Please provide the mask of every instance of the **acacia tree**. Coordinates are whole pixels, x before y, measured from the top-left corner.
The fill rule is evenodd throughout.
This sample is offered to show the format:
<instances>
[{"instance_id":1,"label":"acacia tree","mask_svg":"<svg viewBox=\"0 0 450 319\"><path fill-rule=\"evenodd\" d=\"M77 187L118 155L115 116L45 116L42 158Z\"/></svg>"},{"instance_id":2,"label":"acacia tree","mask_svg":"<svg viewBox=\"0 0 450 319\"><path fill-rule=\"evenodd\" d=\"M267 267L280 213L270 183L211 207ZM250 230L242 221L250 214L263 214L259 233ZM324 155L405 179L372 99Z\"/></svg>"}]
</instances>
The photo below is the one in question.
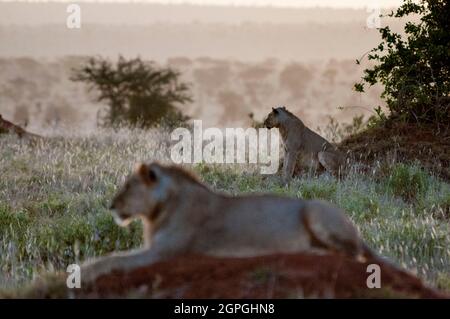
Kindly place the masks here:
<instances>
[{"instance_id":1,"label":"acacia tree","mask_svg":"<svg viewBox=\"0 0 450 319\"><path fill-rule=\"evenodd\" d=\"M145 62L138 58L127 60L121 55L115 64L108 60L100 57L94 57L89 59L86 64L74 70L71 79L88 83L90 89L97 89L99 93L97 100L106 102L108 106L105 112L99 112L98 121L99 125L116 127L122 125L147 128L163 122L170 125L185 121L187 119L176 107L191 101L191 97L187 85L178 81L180 74L170 68L156 68L152 62Z\"/></svg>"},{"instance_id":2,"label":"acacia tree","mask_svg":"<svg viewBox=\"0 0 450 319\"><path fill-rule=\"evenodd\" d=\"M376 61L375 67L364 70L364 75L360 83L355 84L355 89L363 93L365 84L373 85L379 82L385 87L381 97L385 99L389 110L391 119L410 122L442 124L448 126L450 118L450 2L446 0L406 0L395 12L390 12L389 17L401 18L413 15L419 15L421 19L417 22L407 22L404 27L404 36L391 31L388 26L379 29L382 41L378 46L370 51L367 59Z\"/></svg>"}]
</instances>

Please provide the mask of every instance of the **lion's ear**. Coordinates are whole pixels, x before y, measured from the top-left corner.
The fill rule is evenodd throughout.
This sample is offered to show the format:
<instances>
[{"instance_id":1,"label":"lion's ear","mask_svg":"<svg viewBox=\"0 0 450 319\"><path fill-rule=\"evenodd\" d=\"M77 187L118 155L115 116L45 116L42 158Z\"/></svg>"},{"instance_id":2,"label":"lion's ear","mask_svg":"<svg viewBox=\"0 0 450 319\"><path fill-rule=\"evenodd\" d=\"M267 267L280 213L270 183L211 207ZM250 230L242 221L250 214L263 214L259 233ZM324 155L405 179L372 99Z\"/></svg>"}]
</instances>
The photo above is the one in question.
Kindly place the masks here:
<instances>
[{"instance_id":1,"label":"lion's ear","mask_svg":"<svg viewBox=\"0 0 450 319\"><path fill-rule=\"evenodd\" d=\"M147 164L143 163L140 163L136 165L136 172L146 183L151 184L157 181L157 176L154 170L150 168Z\"/></svg>"},{"instance_id":2,"label":"lion's ear","mask_svg":"<svg viewBox=\"0 0 450 319\"><path fill-rule=\"evenodd\" d=\"M147 170L148 170L148 168L145 163L137 163L135 166L135 172L140 175L145 175Z\"/></svg>"}]
</instances>

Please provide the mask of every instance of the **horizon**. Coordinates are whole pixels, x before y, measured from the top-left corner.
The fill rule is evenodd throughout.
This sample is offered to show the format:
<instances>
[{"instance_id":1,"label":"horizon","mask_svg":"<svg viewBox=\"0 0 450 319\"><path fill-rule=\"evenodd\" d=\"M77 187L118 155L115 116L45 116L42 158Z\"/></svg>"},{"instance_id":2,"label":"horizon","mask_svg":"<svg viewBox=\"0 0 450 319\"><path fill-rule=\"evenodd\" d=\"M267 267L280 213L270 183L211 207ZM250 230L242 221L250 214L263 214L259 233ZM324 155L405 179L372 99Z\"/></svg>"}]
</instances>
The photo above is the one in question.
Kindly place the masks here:
<instances>
[{"instance_id":1,"label":"horizon","mask_svg":"<svg viewBox=\"0 0 450 319\"><path fill-rule=\"evenodd\" d=\"M315 126L327 121L326 114L331 114L341 121L348 121L365 110L352 108L342 112L335 106L380 105L377 88L364 98L351 90L353 83L359 80L360 67L353 61L361 56L378 41L378 30L367 27L367 18L374 13L369 10L351 8L307 7L292 8L252 6L243 7L210 5L192 5L193 1L207 2L212 0L191 0L189 4L174 5L178 0L156 0L137 3L118 1L111 2L87 1L79 2L82 12L82 27L75 29L66 27L67 5L74 2L54 1L0 1L0 56L5 68L1 77L7 84L15 78L25 79L23 90L34 90L27 87L28 79L40 90L52 92L39 97L46 117L36 118L35 123L47 123L47 118L54 118L55 109L65 108L62 117L70 118L70 125L80 122L78 116L83 117L96 108L87 94L81 93L74 98L73 92L80 89L68 80L71 66L82 62L77 57L101 55L114 60L119 55L129 58L137 56L182 70L185 81L194 84L194 102L187 106L186 113L190 116L201 115L209 124L249 122L247 114L253 113L256 119L262 118L263 103L293 105L293 110L302 116L305 122ZM16 92L16 97L3 103L4 112L21 122L15 115L28 98ZM244 5L270 3L267 0L220 1ZM319 92L325 87L329 92L322 96ZM390 26L399 30L399 21ZM93 126L95 121L86 122L82 125ZM11 84L11 90L15 92L17 84ZM225 107L236 111L223 112ZM306 5L308 1L294 3ZM216 76L225 79L218 82ZM29 112L37 109L32 105ZM161 2L173 4L164 6ZM325 4L327 0L315 4Z\"/></svg>"},{"instance_id":2,"label":"horizon","mask_svg":"<svg viewBox=\"0 0 450 319\"><path fill-rule=\"evenodd\" d=\"M0 3L104 3L147 4L180 5L211 6L237 7L274 8L324 8L347 9L362 9L370 7L390 8L399 6L404 1L400 0L342 0L338 2L331 0L301 0L301 2L298 0L83 0L79 1L61 0L0 0Z\"/></svg>"}]
</instances>

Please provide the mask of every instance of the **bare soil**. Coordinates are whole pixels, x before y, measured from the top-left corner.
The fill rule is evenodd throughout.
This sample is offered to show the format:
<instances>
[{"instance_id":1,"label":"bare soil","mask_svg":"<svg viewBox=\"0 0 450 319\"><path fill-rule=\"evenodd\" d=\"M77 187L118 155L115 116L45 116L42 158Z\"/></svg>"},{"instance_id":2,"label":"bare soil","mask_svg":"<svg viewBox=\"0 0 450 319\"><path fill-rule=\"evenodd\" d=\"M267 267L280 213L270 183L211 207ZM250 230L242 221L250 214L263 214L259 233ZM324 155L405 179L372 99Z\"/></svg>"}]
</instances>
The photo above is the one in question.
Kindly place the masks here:
<instances>
[{"instance_id":1,"label":"bare soil","mask_svg":"<svg viewBox=\"0 0 450 319\"><path fill-rule=\"evenodd\" d=\"M217 258L193 255L186 256L138 269L129 273L116 272L99 278L93 285L77 291L75 297L84 298L133 297L152 298L444 298L448 296L425 285L414 275L388 264L381 264L381 289L369 289L366 282L368 277L367 266L370 262L363 263L340 255L330 254L325 255L298 254L294 255L276 255L247 258Z\"/></svg>"},{"instance_id":2,"label":"bare soil","mask_svg":"<svg viewBox=\"0 0 450 319\"><path fill-rule=\"evenodd\" d=\"M385 125L368 129L358 134L351 136L340 143L339 147L344 151L348 151L352 158L363 162L371 166L376 161L381 161L385 160L403 162L419 162L424 168L447 181L450 181L450 130L447 128L440 128L436 126L428 126L404 123L387 122Z\"/></svg>"}]
</instances>

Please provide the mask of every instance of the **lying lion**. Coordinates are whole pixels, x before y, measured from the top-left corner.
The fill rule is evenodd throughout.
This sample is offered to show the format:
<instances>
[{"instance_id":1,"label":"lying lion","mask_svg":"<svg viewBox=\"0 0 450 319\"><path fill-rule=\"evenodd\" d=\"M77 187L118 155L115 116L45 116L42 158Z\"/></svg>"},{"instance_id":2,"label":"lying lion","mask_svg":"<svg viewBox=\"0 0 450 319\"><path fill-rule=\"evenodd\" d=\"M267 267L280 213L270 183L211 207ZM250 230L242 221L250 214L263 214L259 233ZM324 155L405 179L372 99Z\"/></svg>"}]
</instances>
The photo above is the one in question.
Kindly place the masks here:
<instances>
[{"instance_id":1,"label":"lying lion","mask_svg":"<svg viewBox=\"0 0 450 319\"><path fill-rule=\"evenodd\" d=\"M268 128L279 128L285 149L285 156L283 166L283 179L286 183L290 180L294 173L302 168L317 171L324 169L334 174L338 174L345 163L345 157L330 143L325 139L305 126L301 120L284 107L272 108L272 112L268 116L263 124Z\"/></svg>"},{"instance_id":2,"label":"lying lion","mask_svg":"<svg viewBox=\"0 0 450 319\"><path fill-rule=\"evenodd\" d=\"M113 200L111 207L115 212L116 221L122 225L139 216L143 220L145 245L142 249L129 252L117 253L86 263L81 269L82 282L88 282L114 270L127 271L188 253L227 257L247 257L283 253L334 251L356 258L361 257L375 257L359 236L357 230L341 210L320 201L308 201L271 195L258 195L233 197L214 192L187 172L181 168L164 166L154 163L149 165L140 164Z\"/></svg>"},{"instance_id":3,"label":"lying lion","mask_svg":"<svg viewBox=\"0 0 450 319\"><path fill-rule=\"evenodd\" d=\"M0 115L0 134L16 134L20 139L24 138L29 139L37 139L42 138L42 137L36 134L31 133L27 131L21 127L10 122L3 118L1 114Z\"/></svg>"}]
</instances>

